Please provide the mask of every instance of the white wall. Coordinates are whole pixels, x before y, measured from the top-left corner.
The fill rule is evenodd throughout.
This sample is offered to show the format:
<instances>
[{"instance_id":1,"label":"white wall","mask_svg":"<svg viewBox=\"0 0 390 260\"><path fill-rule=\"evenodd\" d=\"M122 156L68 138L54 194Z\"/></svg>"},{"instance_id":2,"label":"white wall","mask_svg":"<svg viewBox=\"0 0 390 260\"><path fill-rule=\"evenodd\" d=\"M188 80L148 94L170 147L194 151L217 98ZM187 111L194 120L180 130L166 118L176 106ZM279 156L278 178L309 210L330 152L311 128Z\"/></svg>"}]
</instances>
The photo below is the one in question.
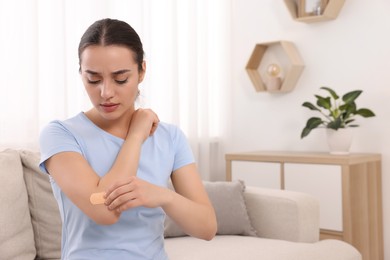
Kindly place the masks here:
<instances>
[{"instance_id":1,"label":"white wall","mask_svg":"<svg viewBox=\"0 0 390 260\"><path fill-rule=\"evenodd\" d=\"M359 120L361 127L357 130L351 152L373 152L382 154L383 209L385 249L385 259L390 260L390 115L390 33L390 0L347 0L337 19L332 21L309 24L297 22L292 19L282 0L232 0L232 49L232 118L231 138L226 152L235 152L255 150L327 151L327 146L322 129L317 129L304 139L299 138L306 121L313 113L301 106L304 101L314 101L314 94L321 93L318 88L324 85L331 87L341 94L351 90L360 89L364 92L357 101L357 106L371 108L378 115L373 118ZM304 61L306 67L294 90L285 94L256 93L245 70L245 66L256 43L268 42L276 40L287 40L295 43Z\"/></svg>"}]
</instances>

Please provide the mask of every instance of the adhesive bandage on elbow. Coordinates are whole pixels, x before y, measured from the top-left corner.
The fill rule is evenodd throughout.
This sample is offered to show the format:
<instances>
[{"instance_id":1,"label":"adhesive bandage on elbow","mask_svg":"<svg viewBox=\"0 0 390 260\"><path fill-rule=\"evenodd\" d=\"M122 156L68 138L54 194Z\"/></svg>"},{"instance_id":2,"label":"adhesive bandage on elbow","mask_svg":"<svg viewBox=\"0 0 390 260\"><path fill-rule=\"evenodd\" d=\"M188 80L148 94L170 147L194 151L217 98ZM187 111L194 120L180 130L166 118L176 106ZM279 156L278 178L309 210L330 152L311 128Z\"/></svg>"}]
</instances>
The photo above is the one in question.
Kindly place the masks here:
<instances>
[{"instance_id":1,"label":"adhesive bandage on elbow","mask_svg":"<svg viewBox=\"0 0 390 260\"><path fill-rule=\"evenodd\" d=\"M93 205L104 204L105 200L104 196L105 194L105 192L97 192L99 193L95 193L91 194L90 199L90 201Z\"/></svg>"}]
</instances>

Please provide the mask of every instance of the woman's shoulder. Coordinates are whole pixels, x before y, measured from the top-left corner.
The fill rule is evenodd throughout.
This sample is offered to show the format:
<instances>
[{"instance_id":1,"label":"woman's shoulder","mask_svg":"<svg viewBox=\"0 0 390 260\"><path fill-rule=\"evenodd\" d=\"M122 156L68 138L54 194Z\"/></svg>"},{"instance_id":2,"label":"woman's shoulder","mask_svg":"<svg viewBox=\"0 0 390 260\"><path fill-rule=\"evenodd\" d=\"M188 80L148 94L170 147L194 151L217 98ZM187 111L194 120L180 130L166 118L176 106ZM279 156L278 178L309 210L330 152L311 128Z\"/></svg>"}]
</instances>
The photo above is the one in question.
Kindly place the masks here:
<instances>
[{"instance_id":1,"label":"woman's shoulder","mask_svg":"<svg viewBox=\"0 0 390 260\"><path fill-rule=\"evenodd\" d=\"M55 119L49 122L46 126L47 127L53 127L61 125L65 126L68 125L80 124L84 119L85 116L84 116L83 112L81 112L69 118L65 119Z\"/></svg>"},{"instance_id":2,"label":"woman's shoulder","mask_svg":"<svg viewBox=\"0 0 390 260\"><path fill-rule=\"evenodd\" d=\"M72 117L63 120L59 119L56 119L51 121L43 127L41 133L51 133L56 132L71 131L72 127L77 129L82 123L82 117L83 113L81 111L80 113Z\"/></svg>"},{"instance_id":3,"label":"woman's shoulder","mask_svg":"<svg viewBox=\"0 0 390 260\"><path fill-rule=\"evenodd\" d=\"M176 125L171 123L163 122L159 122L158 130L159 132L163 132L168 134L172 136L183 133L179 126Z\"/></svg>"},{"instance_id":4,"label":"woman's shoulder","mask_svg":"<svg viewBox=\"0 0 390 260\"><path fill-rule=\"evenodd\" d=\"M173 144L179 144L183 142L187 139L186 135L180 127L174 124L165 122L160 122L156 132L153 134L157 136L157 138L161 137L165 139L165 138L169 138Z\"/></svg>"},{"instance_id":5,"label":"woman's shoulder","mask_svg":"<svg viewBox=\"0 0 390 260\"><path fill-rule=\"evenodd\" d=\"M171 123L160 121L158 127L163 129L167 131L172 131L177 129L179 127Z\"/></svg>"}]
</instances>

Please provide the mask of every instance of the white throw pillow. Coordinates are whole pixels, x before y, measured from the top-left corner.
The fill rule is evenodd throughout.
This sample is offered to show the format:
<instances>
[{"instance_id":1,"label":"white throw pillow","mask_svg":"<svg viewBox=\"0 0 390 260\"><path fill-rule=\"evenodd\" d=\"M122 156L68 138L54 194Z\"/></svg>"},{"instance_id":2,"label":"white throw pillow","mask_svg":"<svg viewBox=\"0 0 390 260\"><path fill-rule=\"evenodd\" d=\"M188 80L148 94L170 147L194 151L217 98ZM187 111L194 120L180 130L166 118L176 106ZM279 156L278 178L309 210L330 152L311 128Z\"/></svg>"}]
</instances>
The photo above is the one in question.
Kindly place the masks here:
<instances>
[{"instance_id":1,"label":"white throw pillow","mask_svg":"<svg viewBox=\"0 0 390 260\"><path fill-rule=\"evenodd\" d=\"M1 207L0 220L0 259L35 259L36 253L32 226L30 216L27 193L25 183L23 177L23 171L22 166L18 152L14 150L5 150L0 153L0 203Z\"/></svg>"},{"instance_id":2,"label":"white throw pillow","mask_svg":"<svg viewBox=\"0 0 390 260\"><path fill-rule=\"evenodd\" d=\"M62 224L57 202L54 197L48 174L42 172L39 168L40 153L24 150L19 152L22 162L29 200L29 204L34 234L37 257L39 259L61 259L61 228Z\"/></svg>"}]
</instances>

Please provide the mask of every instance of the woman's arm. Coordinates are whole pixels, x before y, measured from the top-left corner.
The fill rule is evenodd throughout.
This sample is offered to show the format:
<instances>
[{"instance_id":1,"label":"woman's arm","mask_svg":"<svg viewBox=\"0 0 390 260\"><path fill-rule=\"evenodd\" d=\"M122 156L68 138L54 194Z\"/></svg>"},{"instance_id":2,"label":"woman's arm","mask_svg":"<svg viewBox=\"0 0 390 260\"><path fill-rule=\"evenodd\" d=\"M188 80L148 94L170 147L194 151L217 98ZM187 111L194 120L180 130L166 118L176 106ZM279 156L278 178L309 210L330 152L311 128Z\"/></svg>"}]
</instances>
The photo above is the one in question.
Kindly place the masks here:
<instances>
[{"instance_id":1,"label":"woman's arm","mask_svg":"<svg viewBox=\"0 0 390 260\"><path fill-rule=\"evenodd\" d=\"M188 234L195 237L207 240L211 239L216 235L217 225L215 213L198 173L195 164L190 164L180 168L172 173L172 182L175 188L176 192L169 189L157 186L142 180L134 176L122 181L117 182L107 190L107 197L106 204L110 210L119 213L131 208L140 206L149 207L157 207L161 206L168 216L169 216Z\"/></svg>"},{"instance_id":2,"label":"woman's arm","mask_svg":"<svg viewBox=\"0 0 390 260\"><path fill-rule=\"evenodd\" d=\"M129 132L111 169L101 178L91 167L86 160L81 154L74 152L62 152L54 155L45 162L45 167L64 193L68 196L70 200L88 216L98 224L113 224L119 219L120 213L115 211L109 211L105 205L92 205L90 201L90 197L92 193L101 192L105 191L112 183L122 179L126 179L131 176L135 176L137 171L141 147L145 139L155 131L158 118L151 110L138 110L134 112Z\"/></svg>"},{"instance_id":3,"label":"woman's arm","mask_svg":"<svg viewBox=\"0 0 390 260\"><path fill-rule=\"evenodd\" d=\"M215 212L206 192L197 170L195 164L191 164L180 168L172 173L172 183L176 191L171 202L165 205L163 208L169 217L179 225L185 233L195 237L210 240L214 237L217 231L217 224Z\"/></svg>"}]
</instances>

